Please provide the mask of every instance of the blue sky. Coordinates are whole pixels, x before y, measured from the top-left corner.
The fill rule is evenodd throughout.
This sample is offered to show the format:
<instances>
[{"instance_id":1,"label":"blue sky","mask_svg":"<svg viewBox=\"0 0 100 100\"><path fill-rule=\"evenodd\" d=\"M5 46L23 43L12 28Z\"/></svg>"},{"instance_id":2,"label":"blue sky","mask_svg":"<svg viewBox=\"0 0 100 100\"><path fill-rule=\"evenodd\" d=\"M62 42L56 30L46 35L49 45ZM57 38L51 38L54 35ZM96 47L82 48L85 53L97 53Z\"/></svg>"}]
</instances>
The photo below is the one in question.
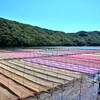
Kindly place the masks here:
<instances>
[{"instance_id":1,"label":"blue sky","mask_svg":"<svg viewBox=\"0 0 100 100\"><path fill-rule=\"evenodd\" d=\"M1 17L8 19L13 20L23 23L32 25L37 26L44 28L55 30L57 30L67 32L75 32L83 30L87 31L91 31L96 30L100 31L100 0L0 0L0 17Z\"/></svg>"}]
</instances>

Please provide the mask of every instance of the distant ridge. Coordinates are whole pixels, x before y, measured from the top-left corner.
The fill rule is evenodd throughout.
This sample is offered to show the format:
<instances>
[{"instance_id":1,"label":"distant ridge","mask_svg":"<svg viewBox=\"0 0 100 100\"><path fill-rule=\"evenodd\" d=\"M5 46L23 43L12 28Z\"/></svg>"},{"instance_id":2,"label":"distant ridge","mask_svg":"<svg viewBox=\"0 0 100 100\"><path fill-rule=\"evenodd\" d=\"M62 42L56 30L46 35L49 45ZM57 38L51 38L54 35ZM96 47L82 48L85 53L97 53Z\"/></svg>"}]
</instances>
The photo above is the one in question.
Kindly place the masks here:
<instances>
[{"instance_id":1,"label":"distant ridge","mask_svg":"<svg viewBox=\"0 0 100 100\"><path fill-rule=\"evenodd\" d=\"M100 32L98 31L94 31L88 32L84 31L80 31L76 33L66 33L59 31L50 30L42 28L36 26L32 26L27 24L23 24L18 22L9 20L2 18L0 18L0 46L3 47L3 46L6 47L13 46L11 47L16 46L100 46Z\"/></svg>"}]
</instances>

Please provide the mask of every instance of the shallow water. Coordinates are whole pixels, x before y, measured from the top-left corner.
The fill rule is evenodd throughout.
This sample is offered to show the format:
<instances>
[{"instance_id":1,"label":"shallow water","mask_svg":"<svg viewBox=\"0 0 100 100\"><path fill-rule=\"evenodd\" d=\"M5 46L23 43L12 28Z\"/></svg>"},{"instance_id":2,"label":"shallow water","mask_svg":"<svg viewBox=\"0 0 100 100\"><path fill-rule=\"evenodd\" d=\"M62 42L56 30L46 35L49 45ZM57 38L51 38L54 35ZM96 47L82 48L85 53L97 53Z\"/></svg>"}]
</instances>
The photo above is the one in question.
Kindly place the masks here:
<instances>
[{"instance_id":1,"label":"shallow water","mask_svg":"<svg viewBox=\"0 0 100 100\"><path fill-rule=\"evenodd\" d=\"M43 48L57 48L70 49L100 49L100 46L46 46L44 47L40 47Z\"/></svg>"},{"instance_id":2,"label":"shallow water","mask_svg":"<svg viewBox=\"0 0 100 100\"><path fill-rule=\"evenodd\" d=\"M70 49L100 49L100 46L38 46L36 47L0 47L0 49L41 49L46 48L44 49L49 48L57 48Z\"/></svg>"}]
</instances>

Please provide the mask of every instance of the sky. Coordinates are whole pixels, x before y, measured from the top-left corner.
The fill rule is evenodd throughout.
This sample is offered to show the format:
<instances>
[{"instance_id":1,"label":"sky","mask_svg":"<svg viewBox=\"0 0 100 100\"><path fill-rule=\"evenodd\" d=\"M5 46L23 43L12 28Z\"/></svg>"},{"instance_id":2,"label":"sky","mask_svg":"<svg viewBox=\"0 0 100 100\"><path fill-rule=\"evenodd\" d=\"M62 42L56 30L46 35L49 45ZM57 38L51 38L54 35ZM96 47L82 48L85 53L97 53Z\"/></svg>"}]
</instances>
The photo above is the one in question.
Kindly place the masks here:
<instances>
[{"instance_id":1,"label":"sky","mask_svg":"<svg viewBox=\"0 0 100 100\"><path fill-rule=\"evenodd\" d=\"M100 0L0 0L0 17L2 17L11 20L17 21L22 23L29 24L35 26L37 26L43 28L60 31L63 31L67 33L70 32L76 32L84 30L85 31L100 31Z\"/></svg>"}]
</instances>

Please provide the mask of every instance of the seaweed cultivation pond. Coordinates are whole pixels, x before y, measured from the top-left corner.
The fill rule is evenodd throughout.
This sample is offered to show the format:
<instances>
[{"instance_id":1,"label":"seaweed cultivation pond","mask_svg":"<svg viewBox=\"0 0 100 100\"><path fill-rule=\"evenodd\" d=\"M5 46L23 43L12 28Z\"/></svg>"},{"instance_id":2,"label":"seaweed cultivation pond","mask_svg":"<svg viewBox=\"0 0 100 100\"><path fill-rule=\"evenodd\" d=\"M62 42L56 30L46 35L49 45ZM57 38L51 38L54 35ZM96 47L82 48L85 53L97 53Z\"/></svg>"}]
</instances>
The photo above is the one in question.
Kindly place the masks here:
<instances>
[{"instance_id":1,"label":"seaweed cultivation pond","mask_svg":"<svg viewBox=\"0 0 100 100\"><path fill-rule=\"evenodd\" d=\"M99 86L98 81L100 70L100 49L94 49L89 47L90 49L83 48L77 49L78 47L71 49L74 47L56 47L58 48L50 47L42 47L40 48L42 49L30 47L32 48L26 48L22 49L24 48L2 49L0 51L0 86L3 86L1 90L0 89L0 93L3 92L0 96L0 100L3 100L8 98L11 99L18 100L16 99L35 100L96 100L97 98L97 93L99 89L98 86ZM8 95L5 95L4 91L6 91Z\"/></svg>"}]
</instances>

